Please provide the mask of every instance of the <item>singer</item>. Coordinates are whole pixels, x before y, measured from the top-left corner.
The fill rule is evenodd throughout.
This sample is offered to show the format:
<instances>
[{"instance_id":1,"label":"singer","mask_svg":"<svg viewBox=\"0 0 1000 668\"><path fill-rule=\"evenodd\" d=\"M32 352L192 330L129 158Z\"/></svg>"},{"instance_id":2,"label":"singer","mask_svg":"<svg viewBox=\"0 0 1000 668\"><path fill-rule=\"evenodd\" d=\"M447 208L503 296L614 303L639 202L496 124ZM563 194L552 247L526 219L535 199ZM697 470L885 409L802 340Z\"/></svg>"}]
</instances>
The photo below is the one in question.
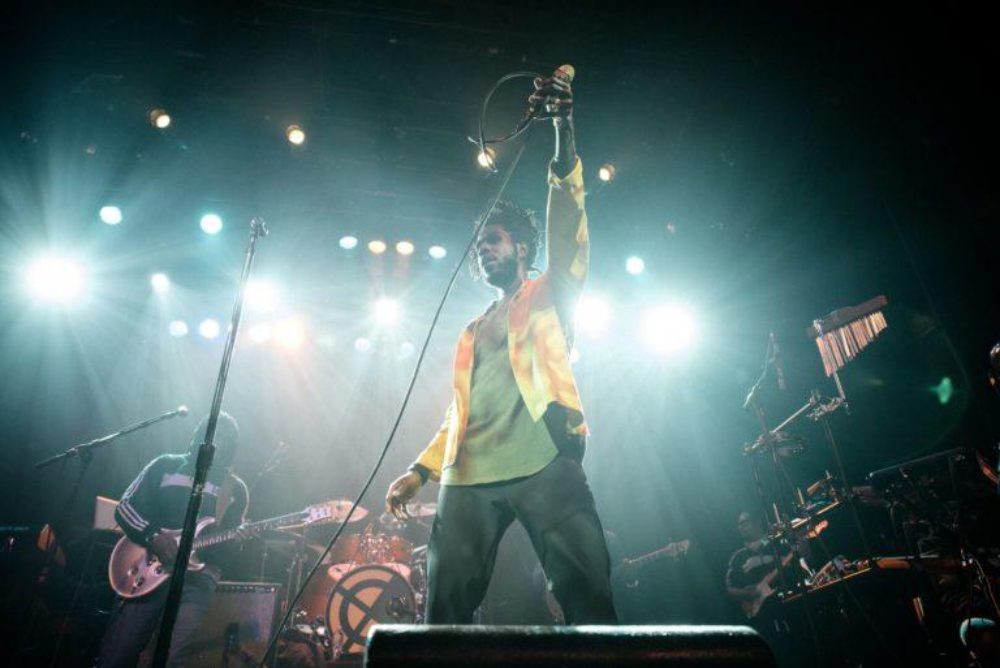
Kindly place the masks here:
<instances>
[{"instance_id":1,"label":"singer","mask_svg":"<svg viewBox=\"0 0 1000 668\"><path fill-rule=\"evenodd\" d=\"M115 513L116 519L128 538L152 551L165 565L172 565L178 549L178 542L159 530L181 528L189 500L198 450L206 434L208 416L195 428L187 454L163 454L150 462L124 492ZM116 601L101 646L96 666L104 668L137 666L143 649L156 629L167 597L168 587L162 587L142 597ZM250 497L245 483L230 470L238 443L239 430L236 421L224 411L219 416L215 441L216 452L204 491L205 495L199 518L210 516L219 519L219 528L234 528L244 521ZM181 665L193 637L204 617L221 575L218 564L225 561L231 546L222 545L198 551L206 566L202 571L189 571L186 575L179 612L172 636L168 666Z\"/></svg>"},{"instance_id":2,"label":"singer","mask_svg":"<svg viewBox=\"0 0 1000 668\"><path fill-rule=\"evenodd\" d=\"M538 118L551 118L556 131L555 153L550 165L546 231L547 268L536 278L530 278L541 240L532 214L508 202L498 205L477 239L473 273L497 290L497 299L460 334L454 365L453 397L440 430L406 473L392 482L386 496L387 511L406 518L406 504L430 478L441 483L428 553L427 623L471 623L489 584L500 539L515 518L525 526L544 569L548 585L562 607L568 624L612 624L616 622L609 579L609 557L602 529L581 463L586 430L579 395L569 360L574 308L584 286L590 260L582 165L575 152L571 68L563 67L551 78L537 79L528 103Z\"/></svg>"}]
</instances>

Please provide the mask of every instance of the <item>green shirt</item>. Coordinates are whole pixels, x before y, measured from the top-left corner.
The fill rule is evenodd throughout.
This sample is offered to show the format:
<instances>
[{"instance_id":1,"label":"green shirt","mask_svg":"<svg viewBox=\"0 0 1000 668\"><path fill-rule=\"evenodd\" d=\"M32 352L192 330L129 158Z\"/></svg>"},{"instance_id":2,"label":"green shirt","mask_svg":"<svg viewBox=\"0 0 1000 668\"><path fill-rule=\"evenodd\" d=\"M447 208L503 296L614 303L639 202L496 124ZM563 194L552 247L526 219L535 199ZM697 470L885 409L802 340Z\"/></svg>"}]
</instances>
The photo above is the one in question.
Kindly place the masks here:
<instances>
[{"instance_id":1,"label":"green shirt","mask_svg":"<svg viewBox=\"0 0 1000 668\"><path fill-rule=\"evenodd\" d=\"M505 481L535 474L553 461L559 453L544 420L534 421L527 409L514 377L508 350L508 317L509 297L494 303L475 325L475 356L471 382L469 416L466 430L456 462L442 472L441 485L471 485Z\"/></svg>"}]
</instances>

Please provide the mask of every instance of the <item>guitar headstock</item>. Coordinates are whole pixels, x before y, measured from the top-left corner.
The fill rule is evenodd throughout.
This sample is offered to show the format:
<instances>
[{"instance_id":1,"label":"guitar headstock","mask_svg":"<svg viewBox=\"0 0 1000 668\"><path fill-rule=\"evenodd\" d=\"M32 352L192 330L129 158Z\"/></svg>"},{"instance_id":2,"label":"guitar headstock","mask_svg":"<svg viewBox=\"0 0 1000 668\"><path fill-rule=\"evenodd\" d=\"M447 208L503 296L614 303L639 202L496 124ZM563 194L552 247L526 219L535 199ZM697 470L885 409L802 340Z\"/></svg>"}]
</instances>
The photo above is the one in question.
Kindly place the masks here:
<instances>
[{"instance_id":1,"label":"guitar headstock","mask_svg":"<svg viewBox=\"0 0 1000 668\"><path fill-rule=\"evenodd\" d=\"M685 539L680 541L669 543L664 549L665 553L672 557L678 557L685 556L689 551L691 544L691 539Z\"/></svg>"}]
</instances>

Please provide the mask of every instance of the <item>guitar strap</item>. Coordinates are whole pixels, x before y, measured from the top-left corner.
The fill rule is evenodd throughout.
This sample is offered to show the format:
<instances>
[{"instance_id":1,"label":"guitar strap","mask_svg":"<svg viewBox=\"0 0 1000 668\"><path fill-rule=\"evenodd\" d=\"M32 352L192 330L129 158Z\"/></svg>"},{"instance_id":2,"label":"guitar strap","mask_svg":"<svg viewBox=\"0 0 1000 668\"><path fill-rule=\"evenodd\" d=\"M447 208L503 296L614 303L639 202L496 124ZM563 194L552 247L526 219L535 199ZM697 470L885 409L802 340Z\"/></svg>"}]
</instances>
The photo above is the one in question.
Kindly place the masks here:
<instances>
[{"instance_id":1,"label":"guitar strap","mask_svg":"<svg viewBox=\"0 0 1000 668\"><path fill-rule=\"evenodd\" d=\"M216 521L221 524L225 516L225 513L229 506L231 501L232 493L234 486L234 475L227 469L224 481L221 487L216 503L215 515Z\"/></svg>"}]
</instances>

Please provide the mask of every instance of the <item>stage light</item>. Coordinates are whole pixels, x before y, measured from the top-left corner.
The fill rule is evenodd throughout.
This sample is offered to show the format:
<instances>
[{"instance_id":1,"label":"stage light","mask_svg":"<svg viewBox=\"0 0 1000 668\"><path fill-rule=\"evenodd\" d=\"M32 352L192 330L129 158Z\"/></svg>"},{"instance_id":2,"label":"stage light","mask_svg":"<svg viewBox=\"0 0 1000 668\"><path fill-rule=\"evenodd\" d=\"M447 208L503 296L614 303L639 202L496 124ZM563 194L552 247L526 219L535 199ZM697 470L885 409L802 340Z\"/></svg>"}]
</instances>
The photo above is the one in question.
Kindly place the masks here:
<instances>
[{"instance_id":1,"label":"stage light","mask_svg":"<svg viewBox=\"0 0 1000 668\"><path fill-rule=\"evenodd\" d=\"M245 297L245 302L248 308L259 313L269 313L275 309L279 300L279 296L277 288L271 283L265 280L251 280L247 286Z\"/></svg>"},{"instance_id":2,"label":"stage light","mask_svg":"<svg viewBox=\"0 0 1000 668\"><path fill-rule=\"evenodd\" d=\"M153 289L156 293L162 294L169 291L171 283L169 277L164 273L153 273L150 278L150 282Z\"/></svg>"},{"instance_id":3,"label":"stage light","mask_svg":"<svg viewBox=\"0 0 1000 668\"><path fill-rule=\"evenodd\" d=\"M203 320L199 325L198 330L201 336L206 339L213 339L219 336L221 330L219 322L211 318Z\"/></svg>"},{"instance_id":4,"label":"stage light","mask_svg":"<svg viewBox=\"0 0 1000 668\"><path fill-rule=\"evenodd\" d=\"M158 129L167 129L171 124L172 120L168 113L163 108L157 108L149 111L149 119L151 124Z\"/></svg>"},{"instance_id":5,"label":"stage light","mask_svg":"<svg viewBox=\"0 0 1000 668\"><path fill-rule=\"evenodd\" d=\"M599 333L604 330L611 316L611 309L608 303L599 297L587 295L581 298L576 309L575 322L578 330L593 333Z\"/></svg>"},{"instance_id":6,"label":"stage light","mask_svg":"<svg viewBox=\"0 0 1000 668\"><path fill-rule=\"evenodd\" d=\"M200 223L201 228L206 234L213 235L217 234L223 229L223 222L220 216L214 213L207 213L202 216Z\"/></svg>"},{"instance_id":7,"label":"stage light","mask_svg":"<svg viewBox=\"0 0 1000 668\"><path fill-rule=\"evenodd\" d=\"M366 337L360 337L355 340L354 345L355 350L362 353L365 353L371 350L371 343Z\"/></svg>"},{"instance_id":8,"label":"stage light","mask_svg":"<svg viewBox=\"0 0 1000 668\"><path fill-rule=\"evenodd\" d=\"M25 276L26 287L31 295L42 301L57 303L68 303L81 297L85 292L87 280L87 272L83 265L73 259L55 256L44 256L34 261L28 266Z\"/></svg>"},{"instance_id":9,"label":"stage light","mask_svg":"<svg viewBox=\"0 0 1000 668\"><path fill-rule=\"evenodd\" d=\"M275 329L274 336L276 342L283 347L289 349L296 349L300 347L304 340L304 325L299 320L287 320L277 324Z\"/></svg>"},{"instance_id":10,"label":"stage light","mask_svg":"<svg viewBox=\"0 0 1000 668\"><path fill-rule=\"evenodd\" d=\"M399 319L401 310L399 304L396 300L389 298L380 298L374 303L372 313L377 324L382 325L392 325L397 323Z\"/></svg>"},{"instance_id":11,"label":"stage light","mask_svg":"<svg viewBox=\"0 0 1000 668\"><path fill-rule=\"evenodd\" d=\"M626 261L626 271L632 275L639 275L645 270L645 262L641 257L635 256L630 256Z\"/></svg>"},{"instance_id":12,"label":"stage light","mask_svg":"<svg viewBox=\"0 0 1000 668\"><path fill-rule=\"evenodd\" d=\"M287 127L286 132L286 137L291 144L298 146L303 144L306 139L306 135L303 129L299 126L294 124Z\"/></svg>"},{"instance_id":13,"label":"stage light","mask_svg":"<svg viewBox=\"0 0 1000 668\"><path fill-rule=\"evenodd\" d=\"M257 323L249 328L248 332L248 336L253 343L265 343L270 339L271 333L271 328L269 324L265 323Z\"/></svg>"},{"instance_id":14,"label":"stage light","mask_svg":"<svg viewBox=\"0 0 1000 668\"><path fill-rule=\"evenodd\" d=\"M616 169L612 164L608 163L601 166L598 171L598 177L600 181L607 183L613 181L616 175Z\"/></svg>"},{"instance_id":15,"label":"stage light","mask_svg":"<svg viewBox=\"0 0 1000 668\"><path fill-rule=\"evenodd\" d=\"M385 252L387 248L387 246L385 242L381 240L372 240L367 245L370 252L377 255L381 254Z\"/></svg>"},{"instance_id":16,"label":"stage light","mask_svg":"<svg viewBox=\"0 0 1000 668\"><path fill-rule=\"evenodd\" d=\"M170 335L175 338L180 338L185 336L189 333L189 329L187 323L181 320L174 320L169 323L168 330Z\"/></svg>"},{"instance_id":17,"label":"stage light","mask_svg":"<svg viewBox=\"0 0 1000 668\"><path fill-rule=\"evenodd\" d=\"M119 207L112 205L105 205L99 211L99 215L102 222L109 225L116 225L122 222L123 218L122 212Z\"/></svg>"},{"instance_id":18,"label":"stage light","mask_svg":"<svg viewBox=\"0 0 1000 668\"><path fill-rule=\"evenodd\" d=\"M397 242L395 247L398 254L406 256L412 255L415 249L414 245L412 242L405 240Z\"/></svg>"},{"instance_id":19,"label":"stage light","mask_svg":"<svg viewBox=\"0 0 1000 668\"><path fill-rule=\"evenodd\" d=\"M428 253L432 258L437 259L443 259L447 254L447 250L443 246L437 245L433 245L428 249Z\"/></svg>"},{"instance_id":20,"label":"stage light","mask_svg":"<svg viewBox=\"0 0 1000 668\"><path fill-rule=\"evenodd\" d=\"M477 154L477 162L480 167L484 169L492 169L495 164L496 152L494 148L490 147L486 147L485 150L481 151Z\"/></svg>"},{"instance_id":21,"label":"stage light","mask_svg":"<svg viewBox=\"0 0 1000 668\"><path fill-rule=\"evenodd\" d=\"M342 237L339 241L339 246L346 250L350 250L355 248L358 244L358 239L353 236L348 235Z\"/></svg>"},{"instance_id":22,"label":"stage light","mask_svg":"<svg viewBox=\"0 0 1000 668\"><path fill-rule=\"evenodd\" d=\"M680 306L671 305L656 307L647 313L642 324L642 337L655 351L667 355L672 355L690 347L694 344L696 336L696 326L694 318L688 310Z\"/></svg>"}]
</instances>

